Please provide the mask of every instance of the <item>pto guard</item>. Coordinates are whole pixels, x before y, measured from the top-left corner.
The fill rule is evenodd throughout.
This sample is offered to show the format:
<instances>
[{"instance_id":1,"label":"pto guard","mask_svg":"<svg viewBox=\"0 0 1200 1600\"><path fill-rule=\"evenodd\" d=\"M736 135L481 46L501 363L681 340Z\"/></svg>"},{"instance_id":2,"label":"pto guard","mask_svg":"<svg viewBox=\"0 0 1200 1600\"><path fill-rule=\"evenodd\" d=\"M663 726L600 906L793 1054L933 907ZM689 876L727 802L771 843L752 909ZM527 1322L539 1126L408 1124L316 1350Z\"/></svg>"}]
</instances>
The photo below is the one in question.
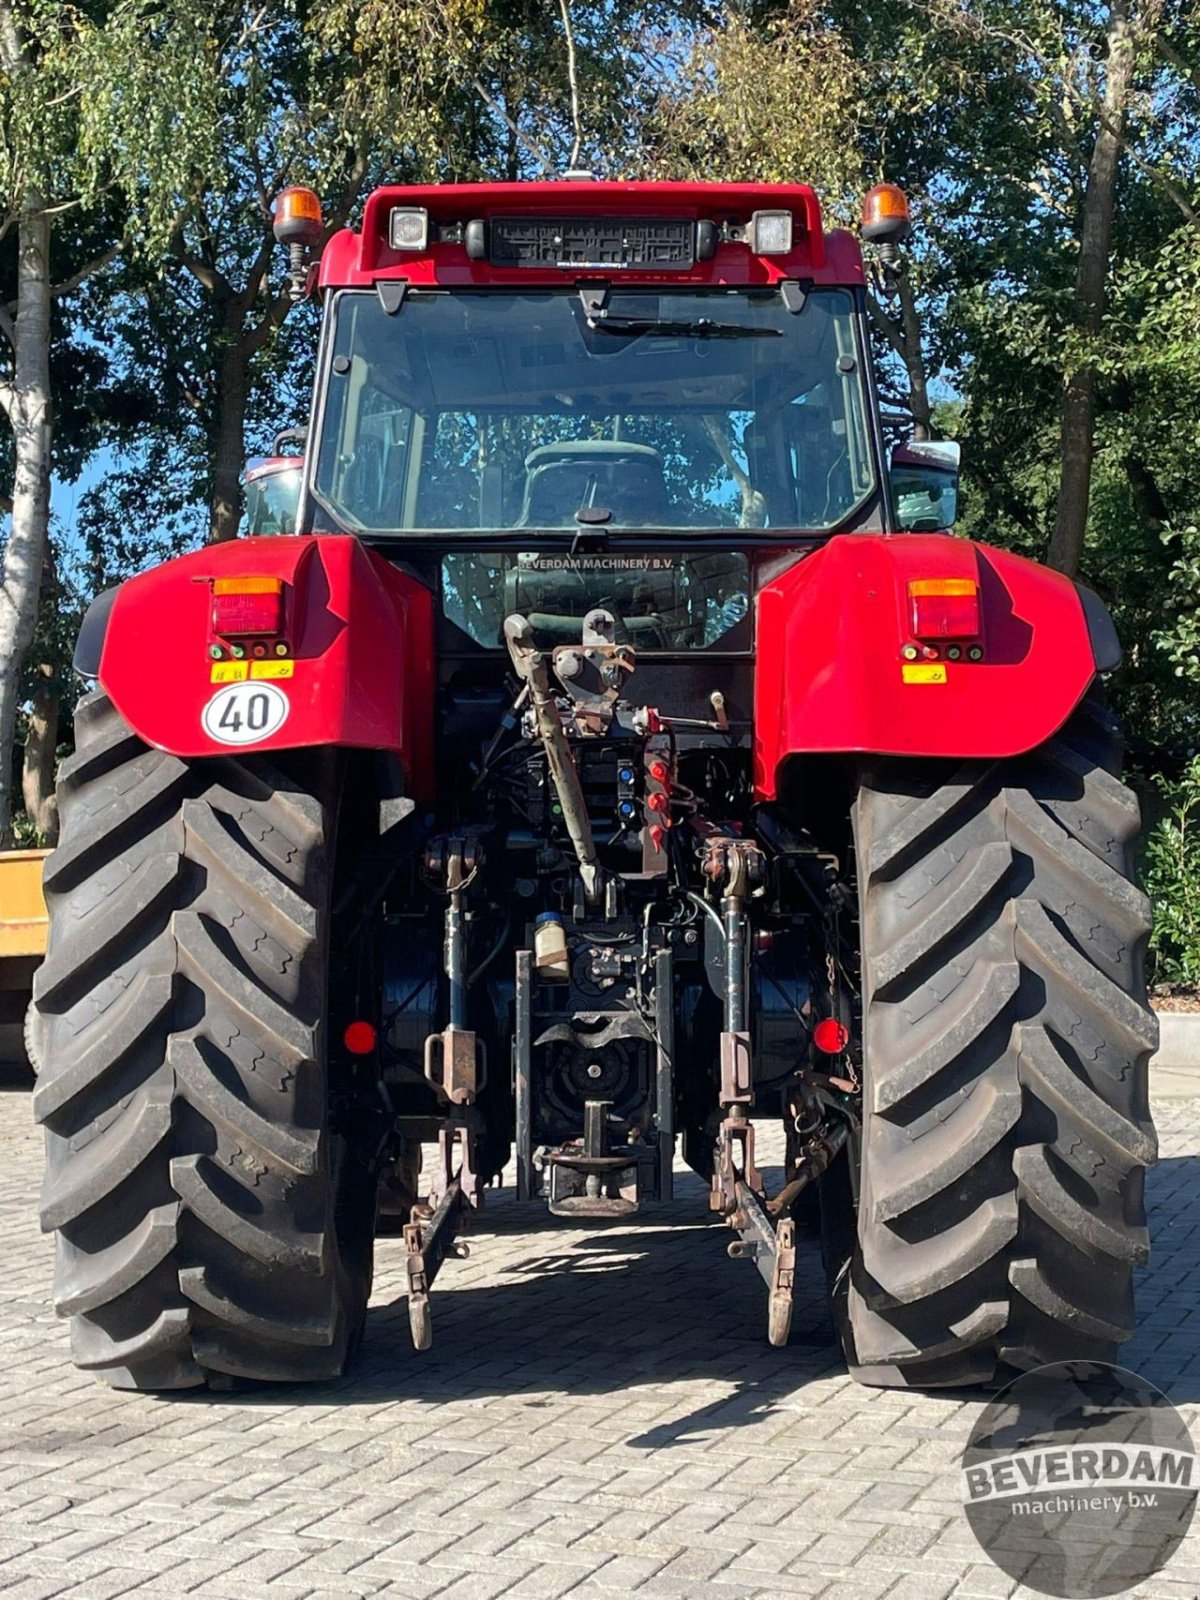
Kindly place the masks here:
<instances>
[{"instance_id":1,"label":"pto guard","mask_svg":"<svg viewBox=\"0 0 1200 1600\"><path fill-rule=\"evenodd\" d=\"M954 758L1001 758L1024 753L1053 736L1077 706L1095 675L1097 660L1080 591L1068 578L1018 556L942 534L840 535L767 583L758 594L758 657L755 687L755 782L759 798L775 798L782 763L792 754L850 752ZM949 662L941 650L944 681L906 682L901 649L911 641L907 584L914 579L971 578L980 586L983 660Z\"/></svg>"},{"instance_id":2,"label":"pto guard","mask_svg":"<svg viewBox=\"0 0 1200 1600\"><path fill-rule=\"evenodd\" d=\"M348 536L282 537L240 539L203 548L126 581L112 601L99 662L98 679L123 717L148 744L181 757L213 756L311 746L366 747L399 755L411 796L424 800L432 794L433 628L432 598L425 588ZM261 738L243 722L241 737L213 737L206 727L218 724L210 708L233 667L210 659L212 583L219 578L269 577L283 580L288 656L246 663L247 694L261 682L275 717L284 719Z\"/></svg>"}]
</instances>

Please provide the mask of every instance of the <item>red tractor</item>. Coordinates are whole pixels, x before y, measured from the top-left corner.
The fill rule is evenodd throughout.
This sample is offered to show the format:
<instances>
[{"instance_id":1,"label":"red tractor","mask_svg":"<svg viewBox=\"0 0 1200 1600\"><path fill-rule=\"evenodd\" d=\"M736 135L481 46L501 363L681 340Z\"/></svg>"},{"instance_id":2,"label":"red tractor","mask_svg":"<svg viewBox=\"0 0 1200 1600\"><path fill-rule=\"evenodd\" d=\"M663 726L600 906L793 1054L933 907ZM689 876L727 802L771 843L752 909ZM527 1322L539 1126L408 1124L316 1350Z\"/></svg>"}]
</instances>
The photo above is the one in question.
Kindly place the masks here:
<instances>
[{"instance_id":1,"label":"red tractor","mask_svg":"<svg viewBox=\"0 0 1200 1600\"><path fill-rule=\"evenodd\" d=\"M305 429L287 429L276 436L271 456L250 459L244 474L245 522L248 535L254 537L276 534L294 534L297 530L297 520L303 484L304 460L302 455L285 453L287 444L302 450L306 433Z\"/></svg>"},{"instance_id":2,"label":"red tractor","mask_svg":"<svg viewBox=\"0 0 1200 1600\"><path fill-rule=\"evenodd\" d=\"M886 454L870 360L863 259L855 237L828 230L807 186L563 182L379 189L310 269L321 213L311 192L287 190L276 208L297 294L318 283L324 317L295 533L205 547L134 578L94 602L78 642L77 669L93 681L59 785L63 840L46 870L50 950L37 980L38 1112L49 1146L41 1222L59 1235L55 1295L79 1364L118 1386L160 1390L243 1379L323 1379L344 1371L362 1334L380 1214L403 1226L415 1344L431 1343L430 1288L460 1229L512 1162L517 1197L567 1219L629 1218L644 1200L669 1200L676 1144L766 1282L765 1332L787 1341L799 1218L816 1194L834 1318L853 1374L868 1384L960 1386L1057 1358L1108 1359L1133 1328L1132 1272L1148 1256L1142 1179L1155 1154L1145 1071L1156 1033L1143 984L1148 905L1130 878L1138 815L1098 679L1119 660L1110 619L1089 591L1020 557L952 536L956 449L919 443ZM887 187L868 196L865 233L892 257L908 226L902 195ZM787 1167L771 1194L756 1163L755 1128L782 1119Z\"/></svg>"}]
</instances>

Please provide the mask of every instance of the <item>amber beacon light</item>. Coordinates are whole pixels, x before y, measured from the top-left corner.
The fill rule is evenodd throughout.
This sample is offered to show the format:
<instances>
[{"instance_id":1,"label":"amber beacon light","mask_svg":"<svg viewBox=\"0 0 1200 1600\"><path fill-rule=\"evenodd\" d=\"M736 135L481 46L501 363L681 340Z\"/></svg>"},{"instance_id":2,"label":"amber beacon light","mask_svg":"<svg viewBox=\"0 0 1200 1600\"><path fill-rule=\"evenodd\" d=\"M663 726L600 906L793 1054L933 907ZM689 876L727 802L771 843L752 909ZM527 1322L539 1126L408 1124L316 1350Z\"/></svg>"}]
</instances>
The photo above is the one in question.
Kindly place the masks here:
<instances>
[{"instance_id":1,"label":"amber beacon light","mask_svg":"<svg viewBox=\"0 0 1200 1600\"><path fill-rule=\"evenodd\" d=\"M320 199L314 191L305 187L291 186L282 190L275 198L273 212L273 230L276 240L287 247L289 256L289 292L293 302L304 298L308 265L312 252L320 243L323 232L323 220Z\"/></svg>"},{"instance_id":2,"label":"amber beacon light","mask_svg":"<svg viewBox=\"0 0 1200 1600\"><path fill-rule=\"evenodd\" d=\"M911 216L907 195L899 186L889 183L880 183L871 188L863 199L861 228L863 239L876 244L900 244L911 235Z\"/></svg>"},{"instance_id":3,"label":"amber beacon light","mask_svg":"<svg viewBox=\"0 0 1200 1600\"><path fill-rule=\"evenodd\" d=\"M287 245L295 243L311 247L319 241L323 227L321 203L316 193L311 189L293 186L283 189L275 198L273 214L273 231L277 242Z\"/></svg>"}]
</instances>

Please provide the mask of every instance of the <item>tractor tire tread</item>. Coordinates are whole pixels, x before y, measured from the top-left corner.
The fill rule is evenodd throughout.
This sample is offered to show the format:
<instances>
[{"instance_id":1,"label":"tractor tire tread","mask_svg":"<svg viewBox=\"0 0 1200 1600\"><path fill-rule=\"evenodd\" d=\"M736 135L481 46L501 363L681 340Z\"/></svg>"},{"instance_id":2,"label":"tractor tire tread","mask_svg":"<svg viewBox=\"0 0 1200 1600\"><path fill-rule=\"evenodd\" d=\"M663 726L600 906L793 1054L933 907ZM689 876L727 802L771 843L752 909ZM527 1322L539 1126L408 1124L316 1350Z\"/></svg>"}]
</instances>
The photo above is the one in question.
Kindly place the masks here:
<instances>
[{"instance_id":1,"label":"tractor tire tread","mask_svg":"<svg viewBox=\"0 0 1200 1600\"><path fill-rule=\"evenodd\" d=\"M34 1105L48 1142L41 1226L57 1232L56 1309L70 1316L76 1363L119 1388L164 1389L243 1379L300 1380L338 1376L358 1338L369 1288L369 1244L353 1271L343 1258L324 1076L330 813L328 767L304 754L183 761L142 744L100 690L81 701L75 753L59 784L63 842L48 864L49 950L34 995L44 1062Z\"/></svg>"},{"instance_id":2,"label":"tractor tire tread","mask_svg":"<svg viewBox=\"0 0 1200 1600\"><path fill-rule=\"evenodd\" d=\"M856 1247L836 1306L851 1368L863 1382L932 1387L989 1381L1006 1369L1071 1357L1108 1359L1132 1329L1132 1271L1148 1259L1142 1180L1157 1151L1148 1102L1147 1063L1158 1037L1143 978L1150 908L1131 878L1139 818L1136 798L1118 779L1120 741L1111 714L1091 695L1056 737L1026 757L953 766L873 758L865 765L855 809L863 955L864 1126Z\"/></svg>"}]
</instances>

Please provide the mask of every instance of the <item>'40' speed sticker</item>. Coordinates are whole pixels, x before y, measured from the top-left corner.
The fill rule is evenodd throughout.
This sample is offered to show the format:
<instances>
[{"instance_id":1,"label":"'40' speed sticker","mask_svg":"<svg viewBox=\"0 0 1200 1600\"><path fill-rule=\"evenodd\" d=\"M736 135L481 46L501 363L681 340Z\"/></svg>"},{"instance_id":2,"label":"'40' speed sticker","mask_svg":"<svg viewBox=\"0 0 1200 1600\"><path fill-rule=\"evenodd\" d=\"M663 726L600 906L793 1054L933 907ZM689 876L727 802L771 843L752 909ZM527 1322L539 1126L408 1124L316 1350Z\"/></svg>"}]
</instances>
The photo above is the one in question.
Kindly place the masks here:
<instances>
[{"instance_id":1,"label":"'40' speed sticker","mask_svg":"<svg viewBox=\"0 0 1200 1600\"><path fill-rule=\"evenodd\" d=\"M268 682L244 681L227 685L211 697L202 714L202 726L207 735L215 741L230 745L246 745L259 742L274 734L284 723L289 715L290 703L283 690Z\"/></svg>"}]
</instances>

